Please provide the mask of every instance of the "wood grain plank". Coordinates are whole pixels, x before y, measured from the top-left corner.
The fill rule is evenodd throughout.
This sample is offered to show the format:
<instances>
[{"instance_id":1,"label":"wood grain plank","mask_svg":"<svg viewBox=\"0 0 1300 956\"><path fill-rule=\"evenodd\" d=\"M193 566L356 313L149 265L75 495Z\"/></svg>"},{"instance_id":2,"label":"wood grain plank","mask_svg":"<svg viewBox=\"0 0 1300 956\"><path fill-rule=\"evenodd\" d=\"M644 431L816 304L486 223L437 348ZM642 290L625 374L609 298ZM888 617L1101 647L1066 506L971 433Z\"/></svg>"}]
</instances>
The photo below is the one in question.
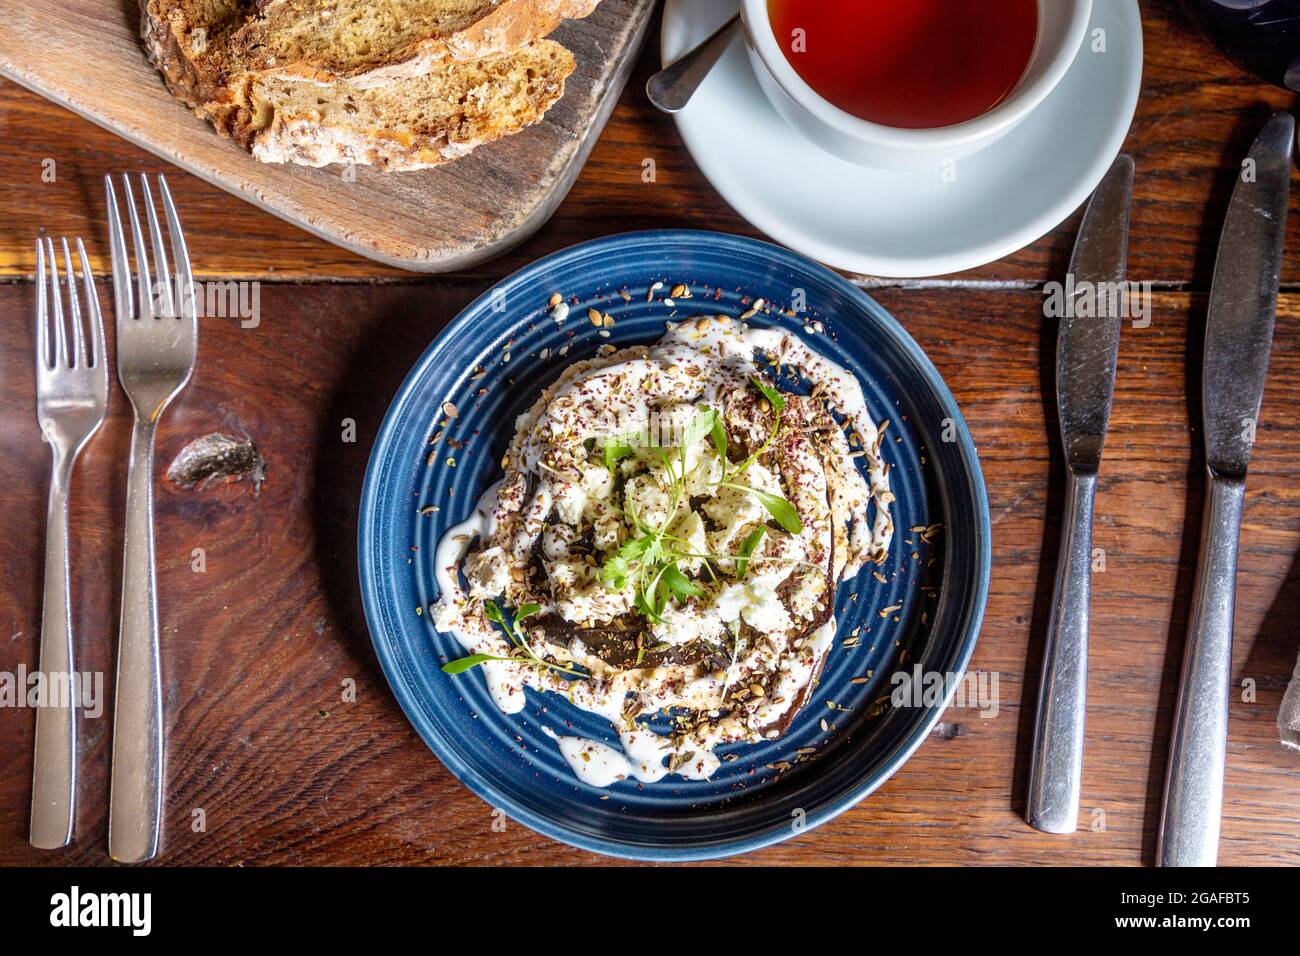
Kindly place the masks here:
<instances>
[{"instance_id":1,"label":"wood grain plank","mask_svg":"<svg viewBox=\"0 0 1300 956\"><path fill-rule=\"evenodd\" d=\"M443 280L435 285L264 286L261 325L245 330L232 320L204 320L198 374L161 426L160 468L186 441L214 429L251 434L271 464L259 496L242 484L185 493L164 483L157 494L157 524L168 745L166 864L350 863L597 864L603 859L553 842L515 823L496 833L491 808L469 793L429 754L398 710L379 672L360 612L354 553L356 508L366 456L383 410L407 369L443 324L487 283ZM1054 338L1037 293L886 289L877 297L907 326L946 376L976 437L988 485L994 534L994 568L986 621L971 667L998 676L1000 707L994 718L958 708L882 790L837 820L741 862L856 864L1151 863L1162 773L1197 548L1203 490L1195 391L1204 296L1172 293L1155 296L1150 327L1124 330L1113 419L1102 471L1095 544L1106 551L1106 570L1094 577L1092 668L1081 831L1064 839L1031 831L1020 819L1036 682L1057 544L1063 478L1048 395ZM1300 617L1300 430L1300 354L1284 345L1300 334L1300 294L1282 296L1270 379L1247 497L1238 590L1233 682L1254 681L1255 699L1233 693L1221 863L1300 864L1300 759L1278 745L1274 714L1298 652L1294 622ZM6 509L0 510L0 572L6 583L0 672L33 664L37 642L42 514L48 464L31 409L30 285L0 285L0 453L8 468ZM82 667L105 672L110 697L128 422L126 403L114 392L111 419L80 460L73 493L74 594ZM110 717L84 721L78 842L65 853L38 853L25 845L33 716L29 709L0 708L0 864L103 864ZM357 441L341 441L346 418L356 421ZM195 548L205 549L206 571L192 571ZM356 682L356 703L341 700L348 680ZM192 829L201 808L207 830Z\"/></svg>"},{"instance_id":2,"label":"wood grain plank","mask_svg":"<svg viewBox=\"0 0 1300 956\"><path fill-rule=\"evenodd\" d=\"M1175 0L1147 0L1142 4L1146 54L1144 89L1126 147L1137 162L1130 258L1131 276L1171 287L1208 288L1217 236L1240 159L1269 111L1290 106L1292 95L1254 80L1228 61L1188 25ZM695 167L669 119L654 111L643 98L644 82L658 63L658 37L652 34L613 115L567 197L546 226L515 250L469 271L483 277L503 275L544 254L582 240L624 230L686 226L760 235L724 203ZM98 177L110 169L168 170L170 165L13 84L0 80L0 139L6 144L6 173L0 183L0 276L29 276L33 268L32 236L38 228L94 238L99 269L106 227ZM395 277L398 271L351 254L274 218L196 178L177 174L172 181L188 228L201 242L195 268L204 276L310 279ZM1079 218L1076 214L1041 240L1000 261L960 275L960 279L1036 283L1064 272ZM1287 244L1300 249L1300 208L1293 206ZM1300 258L1286 262L1282 281L1300 286ZM642 181L642 162L649 157L656 162L656 182ZM57 182L42 183L42 162L56 161Z\"/></svg>"},{"instance_id":3,"label":"wood grain plank","mask_svg":"<svg viewBox=\"0 0 1300 956\"><path fill-rule=\"evenodd\" d=\"M539 124L440 168L396 175L365 167L332 166L321 169L258 163L171 97L146 59L140 39L137 0L117 0L106 8L102 0L0 0L0 72L187 171L342 247L401 268L434 272L471 266L512 247L543 224L564 197L621 91L649 22L655 0L606 0L587 19L563 22L553 36L572 50L578 63L562 98Z\"/></svg>"}]
</instances>

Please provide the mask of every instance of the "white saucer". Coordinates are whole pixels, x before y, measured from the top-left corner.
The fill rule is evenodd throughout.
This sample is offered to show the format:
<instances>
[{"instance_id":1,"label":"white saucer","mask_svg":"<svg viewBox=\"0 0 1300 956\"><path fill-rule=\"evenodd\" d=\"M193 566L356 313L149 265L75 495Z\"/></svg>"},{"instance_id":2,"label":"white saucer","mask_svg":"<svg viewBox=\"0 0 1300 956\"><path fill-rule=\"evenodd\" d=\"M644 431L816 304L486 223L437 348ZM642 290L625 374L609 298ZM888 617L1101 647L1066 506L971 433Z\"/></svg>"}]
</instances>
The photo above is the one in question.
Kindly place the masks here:
<instances>
[{"instance_id":1,"label":"white saucer","mask_svg":"<svg viewBox=\"0 0 1300 956\"><path fill-rule=\"evenodd\" d=\"M1140 14L1136 0L1094 0L1092 19L1084 45L1061 83L1027 119L998 142L947 170L887 171L866 169L835 158L801 137L776 113L759 88L740 40L734 42L676 121L684 142L705 176L738 213L778 242L821 262L845 271L891 277L935 276L965 270L1002 258L1038 239L1068 217L1093 191L1121 148L1134 114L1140 88L1143 56ZM706 38L739 8L736 0L666 0L660 52L667 64ZM1097 29L1105 30L1105 52L1092 52Z\"/></svg>"}]
</instances>

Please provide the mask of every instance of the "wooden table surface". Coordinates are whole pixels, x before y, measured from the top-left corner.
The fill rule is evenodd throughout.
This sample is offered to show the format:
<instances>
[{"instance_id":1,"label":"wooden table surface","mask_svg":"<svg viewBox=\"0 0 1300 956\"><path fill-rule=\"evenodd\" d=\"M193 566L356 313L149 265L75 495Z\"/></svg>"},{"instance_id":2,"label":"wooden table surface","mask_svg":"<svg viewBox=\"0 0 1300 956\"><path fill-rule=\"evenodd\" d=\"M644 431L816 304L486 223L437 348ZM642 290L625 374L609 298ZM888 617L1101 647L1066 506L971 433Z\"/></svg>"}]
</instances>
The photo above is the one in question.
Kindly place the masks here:
<instances>
[{"instance_id":1,"label":"wooden table surface","mask_svg":"<svg viewBox=\"0 0 1300 956\"><path fill-rule=\"evenodd\" d=\"M48 453L35 428L32 378L33 236L82 233L101 270L107 262L101 174L115 169L168 171L201 277L259 280L261 324L243 329L236 319L203 319L198 373L161 425L157 458L164 465L187 441L213 430L251 435L270 464L259 495L245 483L185 491L161 482L156 513L167 748L167 864L596 863L604 859L554 842L512 822L501 832L489 807L460 785L424 747L391 697L369 644L354 573L357 500L369 447L387 402L414 359L461 306L521 264L577 241L637 227L697 226L755 235L696 171L671 122L648 108L639 90L654 64L655 35L578 182L551 223L519 249L471 273L427 279L405 275L334 248L176 170L28 92L0 81L0 411L0 447L8 490L0 517L0 572L8 632L0 636L0 674L36 666ZM999 675L998 715L950 709L939 732L876 794L828 825L739 860L765 864L1150 863L1206 486L1198 416L1200 341L1217 237L1237 166L1261 121L1292 97L1253 81L1189 29L1171 0L1144 3L1147 55L1143 97L1126 147L1137 163L1129 278L1155 284L1151 326L1125 329L1099 499L1094 545L1105 550L1105 571L1094 576L1092 648L1081 829L1067 838L1036 833L1021 820L1036 685L1058 541L1063 478L1051 394L1055 328L1043 318L1041 284L1063 276L1079 214L1020 253L968 273L923 283L859 279L910 330L946 378L966 414L985 468L994 532L993 576L985 623L971 667ZM1300 245L1300 210L1293 209L1272 364L1247 494L1238 591L1222 864L1300 864L1300 756L1279 747L1274 717L1300 646ZM105 672L105 698L111 700L129 412L115 390L107 425L82 456L74 482L72 543L79 669ZM105 816L112 705L82 725L77 841L64 852L36 852L26 845L33 720L29 707L0 707L0 864L105 864ZM643 158L656 159L657 182L641 181ZM341 441L344 419L356 421L357 441ZM341 699L345 682L356 681L356 702Z\"/></svg>"}]
</instances>

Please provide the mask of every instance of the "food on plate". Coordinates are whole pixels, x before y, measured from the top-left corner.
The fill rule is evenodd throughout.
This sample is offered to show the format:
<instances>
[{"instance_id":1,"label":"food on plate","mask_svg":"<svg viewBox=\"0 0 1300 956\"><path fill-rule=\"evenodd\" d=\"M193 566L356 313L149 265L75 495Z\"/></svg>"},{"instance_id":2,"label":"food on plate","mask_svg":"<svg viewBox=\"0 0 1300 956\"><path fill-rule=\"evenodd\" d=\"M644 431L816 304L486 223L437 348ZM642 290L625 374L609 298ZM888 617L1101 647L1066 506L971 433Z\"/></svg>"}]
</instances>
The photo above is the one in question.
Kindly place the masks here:
<instances>
[{"instance_id":1,"label":"food on plate","mask_svg":"<svg viewBox=\"0 0 1300 956\"><path fill-rule=\"evenodd\" d=\"M452 675L482 672L495 702L507 714L525 707L525 688L562 694L578 707L607 718L618 732L620 747L569 735L551 734L580 779L600 787L630 776L647 783L671 774L705 780L718 769L717 746L779 738L809 698L835 634L835 591L865 565L886 559L892 534L888 469L879 452L884 428L876 428L857 379L792 334L719 315L673 324L658 344L617 349L572 365L517 419L500 480L483 494L470 518L446 532L434 558L440 597L431 610L436 628L454 634L468 655L445 665ZM801 395L781 385L782 373L795 373L810 389ZM670 730L656 733L648 721L667 717Z\"/></svg>"},{"instance_id":2,"label":"food on plate","mask_svg":"<svg viewBox=\"0 0 1300 956\"><path fill-rule=\"evenodd\" d=\"M559 43L541 38L563 18L589 14L598 0L256 0L147 0L142 5L142 32L148 54L174 95L261 161L318 166L334 163L366 164L394 172L440 165L537 122L563 96L565 81L575 68L573 55Z\"/></svg>"}]
</instances>

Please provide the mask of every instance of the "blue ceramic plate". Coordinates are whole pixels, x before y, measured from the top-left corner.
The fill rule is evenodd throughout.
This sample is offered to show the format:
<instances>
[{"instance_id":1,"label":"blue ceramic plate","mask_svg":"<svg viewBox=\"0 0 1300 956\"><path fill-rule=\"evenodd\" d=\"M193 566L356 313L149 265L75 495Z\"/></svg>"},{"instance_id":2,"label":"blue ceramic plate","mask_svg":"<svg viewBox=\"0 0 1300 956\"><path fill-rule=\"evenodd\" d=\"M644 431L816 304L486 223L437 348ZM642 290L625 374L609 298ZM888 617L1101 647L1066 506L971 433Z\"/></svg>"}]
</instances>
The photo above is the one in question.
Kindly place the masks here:
<instances>
[{"instance_id":1,"label":"blue ceramic plate","mask_svg":"<svg viewBox=\"0 0 1300 956\"><path fill-rule=\"evenodd\" d=\"M374 646L394 693L413 725L444 765L484 800L541 833L592 851L638 859L683 860L724 856L769 845L834 817L880 786L919 745L942 713L941 704L893 706L891 676L902 667L961 676L973 651L984 607L990 565L990 529L985 492L975 448L952 396L927 358L900 325L868 296L830 271L778 246L724 234L688 231L632 233L591 242L552 255L509 277L462 312L430 346L396 394L372 451L360 510L359 559L362 595ZM721 748L722 767L709 782L670 777L649 786L630 779L600 790L578 782L544 727L617 743L610 725L551 694L533 694L524 712L507 717L493 705L480 674L445 675L440 665L463 654L453 637L436 632L426 608L439 597L429 561L444 530L468 515L481 492L495 479L517 415L571 362L593 355L602 346L653 342L663 334L668 317L741 312L759 295L782 309L804 305L798 317L760 312L750 323L786 327L858 376L875 420L890 420L882 453L891 466L896 536L879 581L867 568L837 593L838 635L812 699L778 741ZM689 284L694 295L675 304L647 303L647 289L655 282ZM547 312L547 297L558 290L571 303L569 319L559 326ZM459 410L436 447L429 444L447 400ZM591 304L617 322L604 339L586 318ZM927 543L909 528L942 525Z\"/></svg>"}]
</instances>

